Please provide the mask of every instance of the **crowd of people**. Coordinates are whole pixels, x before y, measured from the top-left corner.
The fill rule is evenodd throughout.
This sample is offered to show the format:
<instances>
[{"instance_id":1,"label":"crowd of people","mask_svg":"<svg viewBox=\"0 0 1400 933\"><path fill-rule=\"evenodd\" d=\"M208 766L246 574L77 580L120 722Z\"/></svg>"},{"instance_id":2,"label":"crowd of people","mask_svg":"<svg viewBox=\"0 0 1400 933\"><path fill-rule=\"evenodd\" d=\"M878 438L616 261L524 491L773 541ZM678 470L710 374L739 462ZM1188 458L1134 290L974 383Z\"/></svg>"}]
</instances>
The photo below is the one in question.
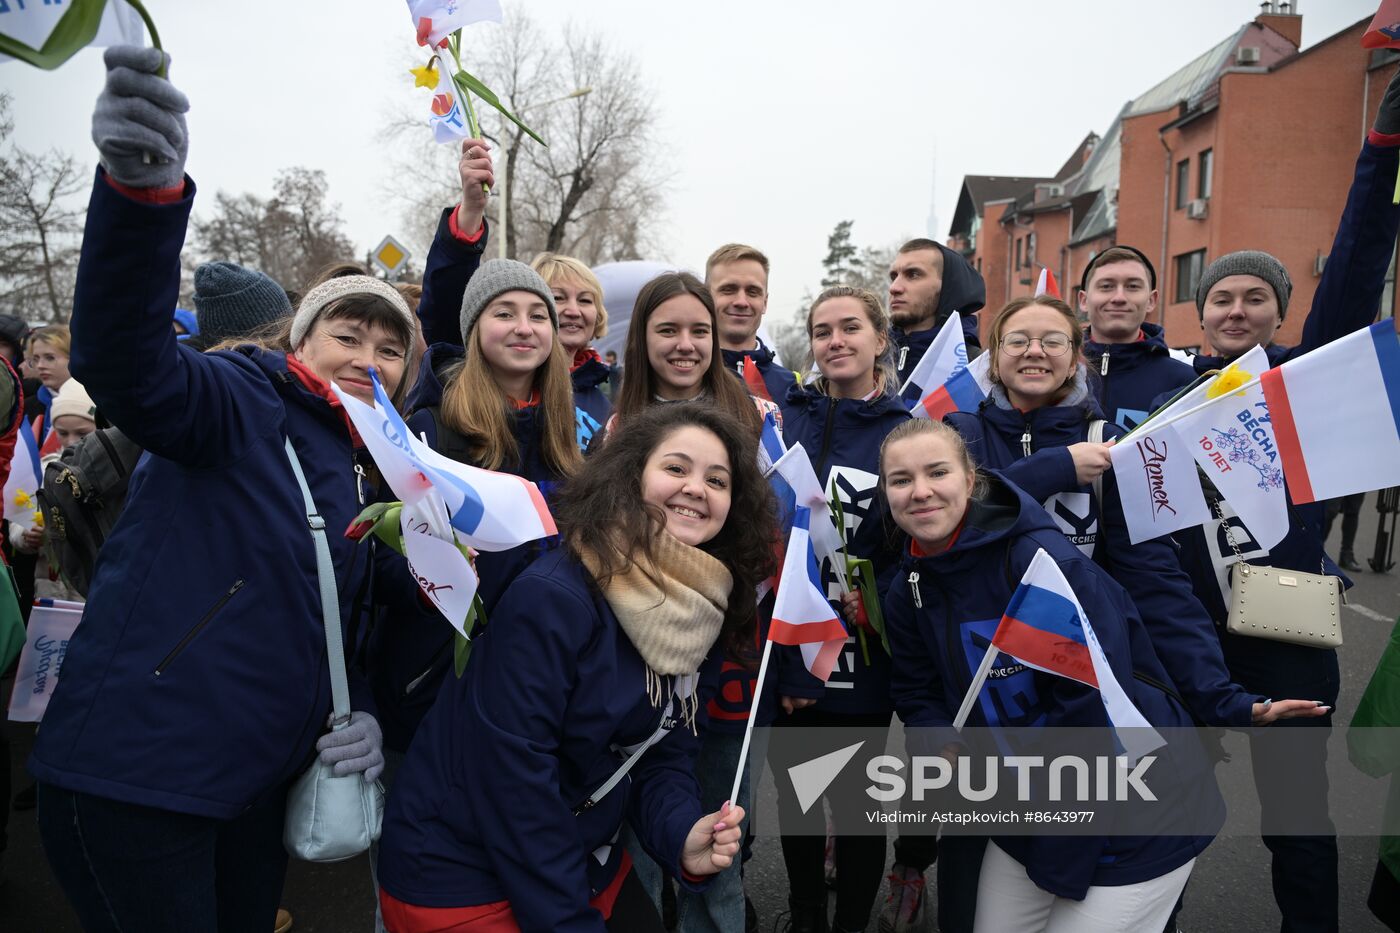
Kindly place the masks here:
<instances>
[{"instance_id":1,"label":"crowd of people","mask_svg":"<svg viewBox=\"0 0 1400 933\"><path fill-rule=\"evenodd\" d=\"M1339 568L1324 550L1325 507L1291 505L1283 542L1239 555L1218 543L1239 520L1216 495L1216 522L1165 538L1131 543L1108 452L1123 430L1259 344L1275 365L1373 323L1400 223L1390 185L1400 164L1400 86L1393 80L1366 143L1299 346L1275 345L1292 290L1288 269L1266 251L1231 252L1207 266L1195 296L1208 355L1179 360L1156 323L1157 270L1139 249L1114 245L1087 264L1073 305L1045 295L986 309L983 279L960 253L925 238L906 242L891 263L887 295L845 285L824 289L805 314L812 368L794 371L757 337L768 303L769 259L749 244L720 245L703 274L663 273L637 294L620 366L592 347L610 326L602 285L586 264L566 255L484 260L491 148L477 138L462 143L459 203L443 209L420 287L392 286L346 263L289 292L260 272L217 261L196 271L193 316L176 313L182 247L197 188L185 172L187 99L165 78L161 51L113 47L92 126L101 161L90 198L71 325L34 329L0 317L0 351L41 383L27 404L36 438L59 451L109 423L145 451L86 590L86 605L29 759L45 857L85 930L180 932L281 929L288 787L315 759L388 790L381 837L371 852L379 915L364 921L388 932L662 930L663 904L684 933L756 929L743 868L758 841L747 834L753 768L729 796L749 722L786 736L755 762L775 775L780 823L795 827L800 810L786 766L834 750L826 727L948 727L1012 592L1038 551L1050 554L1072 586L1118 679L1151 726L1250 729L1264 818L1297 803L1269 775L1281 730L1311 729L1311 754L1286 766L1321 773L1340 680L1335 651L1226 633L1230 559L1338 576L1357 570L1348 537ZM826 791L830 833L781 835L792 933L864 930L878 911L881 930L1008 931L1173 930L1206 836L899 836L887 870L885 838L860 832L842 777ZM415 436L449 459L531 480L546 499L559 535L474 557L484 620L459 671L453 630L423 597L403 555L379 541L329 534L333 594L319 572L313 529L348 529L367 504L393 499L332 387L372 403L373 372ZM778 507L757 455L765 421L807 451L818 482L836 492L847 556L871 562L888 644L829 562L818 573L852 638L827 681L812 676L798 648L780 647L760 691L755 678L774 603L762 587L781 548ZM1002 657L967 723L978 728L1107 725L1094 690ZM974 353L984 332L992 391L980 407L936 421L912 418L899 390L955 310ZM1338 844L1325 835L1265 837L1284 931L1338 929ZM25 599L80 598L46 554L44 529L9 531ZM341 622L352 713L333 723L324 615ZM1174 772L1183 792L1215 794L1207 754ZM1068 502L1079 519L1071 530L1053 517Z\"/></svg>"}]
</instances>

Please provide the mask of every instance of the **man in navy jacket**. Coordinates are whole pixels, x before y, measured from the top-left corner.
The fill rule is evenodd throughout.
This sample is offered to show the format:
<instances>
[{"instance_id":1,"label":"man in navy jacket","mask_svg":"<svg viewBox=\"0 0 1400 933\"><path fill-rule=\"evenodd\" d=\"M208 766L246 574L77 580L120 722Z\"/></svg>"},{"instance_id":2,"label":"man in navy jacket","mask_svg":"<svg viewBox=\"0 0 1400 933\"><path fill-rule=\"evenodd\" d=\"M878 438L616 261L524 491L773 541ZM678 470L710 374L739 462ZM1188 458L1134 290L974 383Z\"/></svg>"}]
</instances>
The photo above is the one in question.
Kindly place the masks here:
<instances>
[{"instance_id":1,"label":"man in navy jacket","mask_svg":"<svg viewBox=\"0 0 1400 933\"><path fill-rule=\"evenodd\" d=\"M1158 292L1155 270L1145 255L1131 246L1116 245L1097 255L1085 268L1078 298L1078 310L1087 317L1084 354L1092 389L1107 420L1131 429L1147 418L1155 398L1195 378L1190 364L1171 356L1160 325L1145 321L1157 310Z\"/></svg>"},{"instance_id":2,"label":"man in navy jacket","mask_svg":"<svg viewBox=\"0 0 1400 933\"><path fill-rule=\"evenodd\" d=\"M769 260L762 252L751 246L733 243L716 248L707 261L705 281L715 303L724 367L743 379L745 360L752 360L764 384L769 400L781 405L797 378L795 373L781 364L770 349L756 336L767 307Z\"/></svg>"}]
</instances>

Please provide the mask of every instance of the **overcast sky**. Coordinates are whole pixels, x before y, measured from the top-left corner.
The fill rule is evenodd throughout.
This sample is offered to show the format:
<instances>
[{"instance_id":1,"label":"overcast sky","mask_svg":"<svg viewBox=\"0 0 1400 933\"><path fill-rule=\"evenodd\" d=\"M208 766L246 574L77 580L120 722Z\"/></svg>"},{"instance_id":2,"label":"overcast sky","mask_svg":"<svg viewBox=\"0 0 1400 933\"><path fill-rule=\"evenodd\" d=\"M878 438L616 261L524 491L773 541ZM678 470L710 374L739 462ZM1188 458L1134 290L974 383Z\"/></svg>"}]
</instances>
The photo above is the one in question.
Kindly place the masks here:
<instances>
[{"instance_id":1,"label":"overcast sky","mask_svg":"<svg viewBox=\"0 0 1400 933\"><path fill-rule=\"evenodd\" d=\"M649 257L699 269L713 247L732 240L754 243L773 259L770 311L786 318L807 289L817 290L828 235L837 221L853 218L856 244L876 246L932 232L944 240L963 174L1051 175L1088 131L1104 132L1121 106L1256 16L1260 4L1246 0L984 0L978 2L709 0L516 0L543 24L585 23L637 58L662 114L657 140L671 171L662 255ZM378 134L390 113L427 102L403 67L415 44L404 0L145 0L174 60L171 78L191 98L189 171L209 197L215 189L269 194L277 170L294 164L323 169L361 254L387 233L401 235L398 206L385 193L388 159ZM92 165L89 116L104 77L100 51L87 49L55 73L15 63L0 65L0 85L15 94L15 141L29 149L67 149ZM1374 13L1377 0L1300 0L1305 48ZM468 30L465 47L477 36L499 27L487 23ZM931 206L939 226L928 230Z\"/></svg>"}]
</instances>

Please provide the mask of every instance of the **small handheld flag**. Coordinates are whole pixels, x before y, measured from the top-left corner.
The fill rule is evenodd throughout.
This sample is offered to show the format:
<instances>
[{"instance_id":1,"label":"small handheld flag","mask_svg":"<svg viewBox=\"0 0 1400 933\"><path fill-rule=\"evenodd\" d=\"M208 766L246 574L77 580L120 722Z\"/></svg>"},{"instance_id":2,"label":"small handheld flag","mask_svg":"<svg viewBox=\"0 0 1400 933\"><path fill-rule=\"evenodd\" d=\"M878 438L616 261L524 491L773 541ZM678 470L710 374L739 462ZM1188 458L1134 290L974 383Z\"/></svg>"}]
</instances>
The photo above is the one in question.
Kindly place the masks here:
<instances>
[{"instance_id":1,"label":"small handheld flag","mask_svg":"<svg viewBox=\"0 0 1400 933\"><path fill-rule=\"evenodd\" d=\"M1265 372L1260 378L1292 501L1299 505L1400 484L1400 342L1393 320L1386 319Z\"/></svg>"},{"instance_id":2,"label":"small handheld flag","mask_svg":"<svg viewBox=\"0 0 1400 933\"><path fill-rule=\"evenodd\" d=\"M901 399L915 417L941 420L944 415L953 411L973 411L985 399L986 395L968 368L968 356L960 314L953 311L901 389Z\"/></svg>"},{"instance_id":3,"label":"small handheld flag","mask_svg":"<svg viewBox=\"0 0 1400 933\"><path fill-rule=\"evenodd\" d=\"M823 594L815 555L809 534L812 512L810 508L799 505L796 510L781 573L768 639L765 644L753 692L755 706L761 696L773 645L780 644L800 647L805 667L823 683L829 678L847 637L846 629ZM750 745L755 716L751 709L729 800L736 800Z\"/></svg>"},{"instance_id":4,"label":"small handheld flag","mask_svg":"<svg viewBox=\"0 0 1400 933\"><path fill-rule=\"evenodd\" d=\"M1110 722L1126 755L1135 760L1165 743L1161 736L1151 727L1116 678L1091 625L1063 573L1044 549L1038 550L1011 599L954 722L954 729L962 730L998 652L1003 651L1029 667L1076 681L1098 690Z\"/></svg>"},{"instance_id":5,"label":"small handheld flag","mask_svg":"<svg viewBox=\"0 0 1400 933\"><path fill-rule=\"evenodd\" d=\"M1034 294L1035 298L1044 295L1048 295L1055 298L1062 298L1057 282L1054 276L1047 267L1042 267Z\"/></svg>"},{"instance_id":6,"label":"small handheld flag","mask_svg":"<svg viewBox=\"0 0 1400 933\"><path fill-rule=\"evenodd\" d=\"M809 535L811 509L798 505L794 518L774 607L769 639L774 643L801 647L805 666L816 677L824 682L829 678L847 637L846 629L823 594L815 555Z\"/></svg>"}]
</instances>

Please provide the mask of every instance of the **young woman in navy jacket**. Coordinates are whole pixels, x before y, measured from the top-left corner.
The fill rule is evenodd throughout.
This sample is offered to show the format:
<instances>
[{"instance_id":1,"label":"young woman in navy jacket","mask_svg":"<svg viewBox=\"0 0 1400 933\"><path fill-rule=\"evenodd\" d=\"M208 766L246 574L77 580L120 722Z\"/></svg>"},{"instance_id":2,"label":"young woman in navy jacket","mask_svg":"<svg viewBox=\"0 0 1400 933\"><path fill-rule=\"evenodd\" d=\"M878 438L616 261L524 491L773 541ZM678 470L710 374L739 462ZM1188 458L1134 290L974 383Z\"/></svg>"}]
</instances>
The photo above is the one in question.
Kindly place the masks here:
<instances>
[{"instance_id":1,"label":"young woman in navy jacket","mask_svg":"<svg viewBox=\"0 0 1400 933\"><path fill-rule=\"evenodd\" d=\"M1065 575L1092 626L1119 683L1152 726L1187 729L1193 723L1128 593L1070 542L1040 505L997 474L979 475L962 439L946 425L920 419L899 427L886 438L881 453L881 479L893 521L910 537L904 561L885 602L885 618L892 651L891 694L905 727L948 728L1016 586L1038 549L1047 551ZM981 862L974 930L1002 933L1059 929L1089 933L1162 929L1198 855L1211 836L1107 836L993 837ZM1003 654L997 659L967 722L974 727L1108 725L1097 690L1027 667ZM1175 742L1165 753L1172 786L1152 788L1176 812L1211 813L1212 834L1224 814L1203 748ZM1262 723L1286 714L1314 714L1313 703L1294 703L1271 710ZM956 928L966 929L969 917L961 916Z\"/></svg>"},{"instance_id":2,"label":"young woman in navy jacket","mask_svg":"<svg viewBox=\"0 0 1400 933\"><path fill-rule=\"evenodd\" d=\"M1085 336L1073 312L1065 303L1048 295L1010 301L993 320L989 345L992 391L975 412L954 412L944 419L963 437L975 462L1000 472L1040 504L1072 545L1099 564L1129 594L1165 668L1196 722L1242 729L1278 712L1266 704L1267 696L1250 693L1233 681L1226 667L1214 625L1194 593L1170 537L1131 543L1108 454L1109 444L1090 440L1091 425L1103 417L1088 387L1084 365L1079 362ZM1111 442L1125 433L1118 425L1104 424L1103 441ZM939 871L955 870L950 862Z\"/></svg>"},{"instance_id":3,"label":"young woman in navy jacket","mask_svg":"<svg viewBox=\"0 0 1400 933\"><path fill-rule=\"evenodd\" d=\"M464 357L457 357L439 343L419 378L414 394L421 407L407 418L408 428L445 456L480 468L509 472L539 484L547 497L554 486L578 470L583 461L575 439L573 396L552 291L532 268L511 260L493 259L481 265L465 288L459 320ZM375 696L385 720L386 745L396 752L404 752L451 665L453 631L440 618L406 622L387 617L375 628L370 655ZM506 586L546 548L548 542L531 542L503 551L478 553L476 560L480 595L488 621Z\"/></svg>"},{"instance_id":4,"label":"young woman in navy jacket","mask_svg":"<svg viewBox=\"0 0 1400 933\"><path fill-rule=\"evenodd\" d=\"M849 556L871 559L884 587L898 560L889 546L876 498L879 445L887 433L911 417L896 395L898 389L890 349L889 320L878 296L864 289L839 286L823 290L811 307L807 323L812 353L820 374L810 384L793 386L783 405L785 442L802 444L825 491L834 487L841 501ZM784 727L887 727L892 713L888 691L889 660L876 633L867 631L863 640L856 635L856 625L865 621L852 597L841 601L834 568L825 565L820 569L830 597L843 607L852 635L826 685L806 672L796 648L778 652L783 709L788 713L777 722ZM864 930L879 886L884 860L884 840L866 835L843 835L843 830L859 813L833 812L837 877L836 929ZM823 868L825 843L822 837L789 833L782 836L794 930L826 929L826 893ZM794 738L791 742L775 734L772 759L776 773L786 774L788 745L794 755L813 757L820 752ZM791 790L780 780L779 801L785 826L800 818Z\"/></svg>"},{"instance_id":5,"label":"young woman in navy jacket","mask_svg":"<svg viewBox=\"0 0 1400 933\"><path fill-rule=\"evenodd\" d=\"M661 929L654 908L633 879L619 835L626 817L649 855L692 889L731 863L738 851L743 810L734 806L703 813L693 772L699 670L716 662L724 643L751 636L755 587L772 565L773 507L750 432L709 404L660 405L634 417L559 494L554 511L565 545L542 557L516 579L501 600L461 679L451 678L424 722L397 780L385 822L379 865L385 921L391 933L452 929L584 931ZM639 755L625 777L609 790L609 781L633 752Z\"/></svg>"}]
</instances>

